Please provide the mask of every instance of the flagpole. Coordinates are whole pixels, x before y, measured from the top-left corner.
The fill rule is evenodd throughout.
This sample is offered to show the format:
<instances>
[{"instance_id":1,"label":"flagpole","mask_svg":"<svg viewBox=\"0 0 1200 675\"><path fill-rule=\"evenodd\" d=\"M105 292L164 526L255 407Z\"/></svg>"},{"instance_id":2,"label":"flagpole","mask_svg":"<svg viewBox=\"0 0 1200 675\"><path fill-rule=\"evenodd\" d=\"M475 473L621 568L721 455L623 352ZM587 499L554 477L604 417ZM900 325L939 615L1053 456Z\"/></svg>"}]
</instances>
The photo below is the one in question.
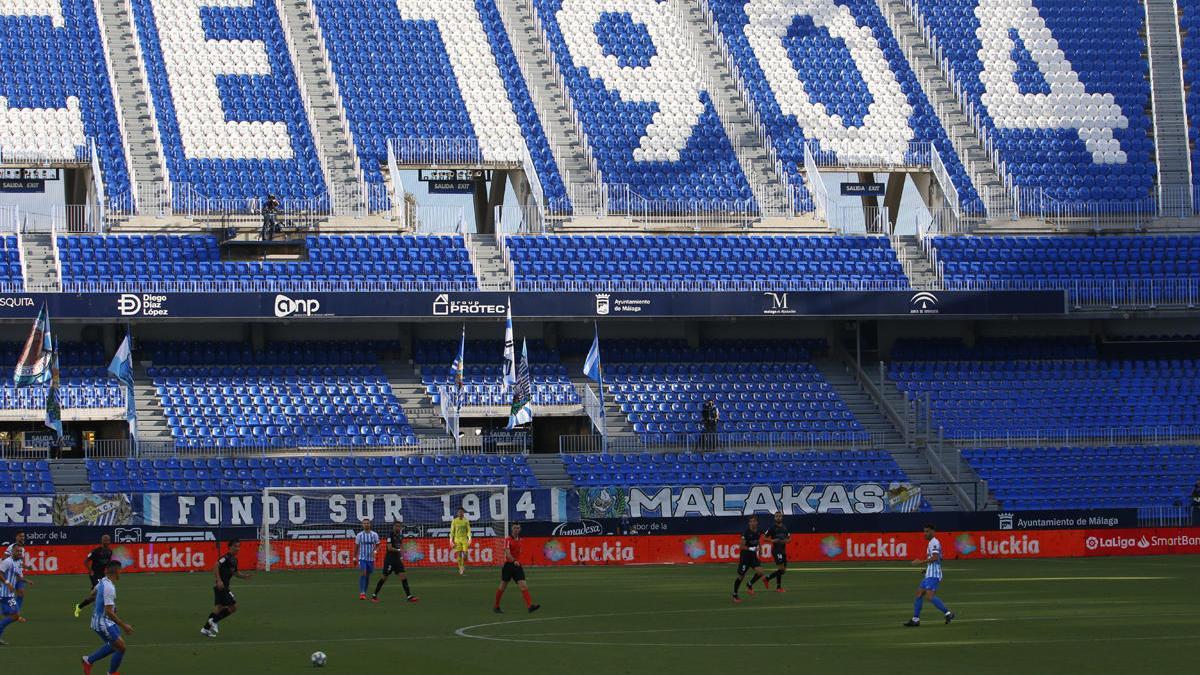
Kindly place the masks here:
<instances>
[{"instance_id":1,"label":"flagpole","mask_svg":"<svg viewBox=\"0 0 1200 675\"><path fill-rule=\"evenodd\" d=\"M126 387L127 405L127 410L132 411L129 421L131 442L131 448L135 458L140 458L140 447L138 437L138 431L136 401L133 370L133 363L134 341L132 335L132 326L131 322L127 321L127 337L130 347L130 380Z\"/></svg>"}]
</instances>

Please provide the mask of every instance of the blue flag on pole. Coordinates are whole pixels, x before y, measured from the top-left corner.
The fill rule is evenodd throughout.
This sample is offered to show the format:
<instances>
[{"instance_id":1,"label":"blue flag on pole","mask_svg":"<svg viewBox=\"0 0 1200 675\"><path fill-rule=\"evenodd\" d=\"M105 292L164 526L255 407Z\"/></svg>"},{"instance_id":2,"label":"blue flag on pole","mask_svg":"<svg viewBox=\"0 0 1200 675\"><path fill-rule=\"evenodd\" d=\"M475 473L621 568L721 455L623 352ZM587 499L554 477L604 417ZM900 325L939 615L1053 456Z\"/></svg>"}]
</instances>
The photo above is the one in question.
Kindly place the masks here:
<instances>
[{"instance_id":1,"label":"blue flag on pole","mask_svg":"<svg viewBox=\"0 0 1200 675\"><path fill-rule=\"evenodd\" d=\"M133 384L133 369L131 343L128 333L114 354L107 371L111 376L124 384L129 385Z\"/></svg>"},{"instance_id":2,"label":"blue flag on pole","mask_svg":"<svg viewBox=\"0 0 1200 675\"><path fill-rule=\"evenodd\" d=\"M18 388L46 384L52 380L51 359L53 348L49 315L44 303L34 322L14 372L14 385Z\"/></svg>"},{"instance_id":3,"label":"blue flag on pole","mask_svg":"<svg viewBox=\"0 0 1200 675\"><path fill-rule=\"evenodd\" d=\"M585 359L583 369L583 374L598 383L602 383L602 371L600 349L597 328L594 334L594 339L590 349Z\"/></svg>"},{"instance_id":4,"label":"blue flag on pole","mask_svg":"<svg viewBox=\"0 0 1200 675\"><path fill-rule=\"evenodd\" d=\"M131 341L130 336L127 334L111 360L107 373L126 386L126 419L129 425L131 438L136 434L136 401L135 396Z\"/></svg>"},{"instance_id":5,"label":"blue flag on pole","mask_svg":"<svg viewBox=\"0 0 1200 675\"><path fill-rule=\"evenodd\" d=\"M585 359L583 369L583 374L587 377L597 382L599 391L599 416L602 421L605 416L603 378L598 331L598 325L594 324L594 339L590 349Z\"/></svg>"}]
</instances>

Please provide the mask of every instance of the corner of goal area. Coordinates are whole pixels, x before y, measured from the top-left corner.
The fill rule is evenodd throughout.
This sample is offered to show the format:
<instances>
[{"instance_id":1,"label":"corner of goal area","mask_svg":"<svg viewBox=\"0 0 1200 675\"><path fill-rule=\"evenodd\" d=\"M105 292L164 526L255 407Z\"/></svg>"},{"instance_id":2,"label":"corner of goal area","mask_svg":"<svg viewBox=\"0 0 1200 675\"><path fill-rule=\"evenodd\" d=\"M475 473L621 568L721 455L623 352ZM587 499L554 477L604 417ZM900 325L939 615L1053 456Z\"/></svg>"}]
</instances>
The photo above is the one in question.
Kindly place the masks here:
<instances>
[{"instance_id":1,"label":"corner of goal area","mask_svg":"<svg viewBox=\"0 0 1200 675\"><path fill-rule=\"evenodd\" d=\"M467 551L467 565L488 566L498 564L503 557L503 541L509 530L510 510L521 506L510 502L510 486L503 484L440 485L399 485L377 484L333 487L266 487L262 492L255 535L258 543L256 567L265 571L356 567L366 554L359 547L374 538L358 536L368 528L378 536L372 566L381 567L389 550L396 549L407 568L456 564L457 558L450 544L450 523L461 508L471 527L471 541Z\"/></svg>"}]
</instances>

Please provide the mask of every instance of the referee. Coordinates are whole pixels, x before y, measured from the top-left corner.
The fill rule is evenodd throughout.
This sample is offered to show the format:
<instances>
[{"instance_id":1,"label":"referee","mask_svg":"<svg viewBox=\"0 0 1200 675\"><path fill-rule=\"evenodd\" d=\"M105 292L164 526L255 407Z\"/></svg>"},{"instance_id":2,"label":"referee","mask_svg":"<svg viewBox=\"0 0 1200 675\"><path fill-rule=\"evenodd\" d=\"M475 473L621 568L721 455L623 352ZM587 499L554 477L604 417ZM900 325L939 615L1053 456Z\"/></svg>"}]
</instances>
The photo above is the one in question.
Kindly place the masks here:
<instances>
[{"instance_id":1,"label":"referee","mask_svg":"<svg viewBox=\"0 0 1200 675\"><path fill-rule=\"evenodd\" d=\"M89 569L89 588L94 589L101 579L105 578L106 568L113 555L110 547L111 539L109 535L105 534L100 538L100 545L90 551L84 560ZM74 615L77 619L81 614L82 609L94 602L94 596L89 590L89 596L74 607Z\"/></svg>"}]
</instances>

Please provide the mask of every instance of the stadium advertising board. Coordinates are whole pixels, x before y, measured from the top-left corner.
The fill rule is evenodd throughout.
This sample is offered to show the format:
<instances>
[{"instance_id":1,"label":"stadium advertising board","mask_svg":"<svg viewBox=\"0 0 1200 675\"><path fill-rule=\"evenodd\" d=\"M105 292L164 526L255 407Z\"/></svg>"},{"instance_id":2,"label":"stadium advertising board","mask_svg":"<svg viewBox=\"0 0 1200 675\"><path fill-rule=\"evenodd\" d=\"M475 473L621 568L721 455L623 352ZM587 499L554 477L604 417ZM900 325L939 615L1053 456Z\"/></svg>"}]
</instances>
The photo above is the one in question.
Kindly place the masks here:
<instances>
[{"instance_id":1,"label":"stadium advertising board","mask_svg":"<svg viewBox=\"0 0 1200 675\"><path fill-rule=\"evenodd\" d=\"M1139 528L1111 530L1070 529L1021 532L973 531L940 533L948 565L956 560L1200 554L1200 530L1193 528ZM735 563L738 557L738 534L712 534L706 535L592 536L525 537L526 564L535 566ZM787 552L791 563L907 561L920 556L926 545L920 532L898 533L793 533ZM114 557L124 563L127 572L199 571L211 568L219 554L218 541L130 543L114 544ZM356 567L353 539L343 538L274 541L268 554L275 569L349 569ZM84 559L92 545L29 544L29 574L84 574ZM403 547L406 565L417 567L452 565L447 538L413 537ZM498 566L499 541L489 537L475 537L467 563L476 567ZM241 566L247 570L262 563L256 540L246 540L239 557ZM771 544L760 547L760 557L769 562Z\"/></svg>"},{"instance_id":2,"label":"stadium advertising board","mask_svg":"<svg viewBox=\"0 0 1200 675\"><path fill-rule=\"evenodd\" d=\"M271 526L342 525L368 518L382 522L400 521L407 523L448 522L460 505L472 520L485 519L551 523L572 522L587 518L646 518L677 519L768 514L781 510L788 515L819 514L871 514L918 511L920 496L906 486L868 483L851 485L820 485L597 488L509 490L507 503L501 494L479 491L430 497L348 488L334 492L275 494L186 494L154 493L115 495L0 496L0 525L55 525L59 526L132 525L175 527L257 527L266 524Z\"/></svg>"},{"instance_id":3,"label":"stadium advertising board","mask_svg":"<svg viewBox=\"0 0 1200 675\"><path fill-rule=\"evenodd\" d=\"M102 319L121 320L152 319L267 319L314 320L335 318L492 319L503 317L510 299L514 318L691 317L979 316L1060 315L1067 313L1064 291L781 291L773 292L749 291L745 292L657 292L635 293L542 292L506 293L473 292L453 293L423 292L260 293L172 293L18 294L0 295L0 319L32 319L44 301L55 319Z\"/></svg>"}]
</instances>

